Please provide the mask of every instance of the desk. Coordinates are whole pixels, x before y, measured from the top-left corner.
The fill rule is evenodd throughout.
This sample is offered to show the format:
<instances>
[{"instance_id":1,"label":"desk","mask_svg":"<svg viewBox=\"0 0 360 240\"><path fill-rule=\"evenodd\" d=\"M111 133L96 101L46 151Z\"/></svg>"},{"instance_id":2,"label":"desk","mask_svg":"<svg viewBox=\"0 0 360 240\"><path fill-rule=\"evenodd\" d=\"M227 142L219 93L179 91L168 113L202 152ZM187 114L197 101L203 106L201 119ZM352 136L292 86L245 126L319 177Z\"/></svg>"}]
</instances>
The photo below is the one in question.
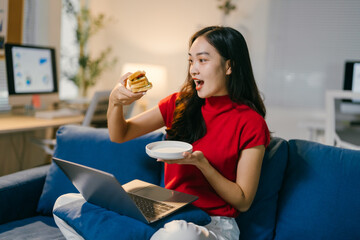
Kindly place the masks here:
<instances>
[{"instance_id":1,"label":"desk","mask_svg":"<svg viewBox=\"0 0 360 240\"><path fill-rule=\"evenodd\" d=\"M342 121L344 117L340 112L336 103L336 101L343 100L343 99L354 100L354 99L359 100L360 98L360 92L330 90L326 92L326 112L327 112L325 133L326 141L327 145L334 145L340 147L350 148L360 150L359 140L360 136L360 132L359 128L350 127L346 126L338 126ZM360 114L353 114L352 118L359 120L360 116L357 116ZM346 119L346 123L350 119Z\"/></svg>"},{"instance_id":2,"label":"desk","mask_svg":"<svg viewBox=\"0 0 360 240\"><path fill-rule=\"evenodd\" d=\"M46 119L36 118L32 116L14 115L0 115L0 134L7 133L21 132L25 131L29 131L51 127L56 127L67 124L71 124L82 123L84 116L77 116L60 118L50 119Z\"/></svg>"},{"instance_id":3,"label":"desk","mask_svg":"<svg viewBox=\"0 0 360 240\"><path fill-rule=\"evenodd\" d=\"M40 139L53 138L53 129L66 124L80 124L83 120L84 116L79 116L49 119L42 119L31 116L15 115L5 114L7 115L0 115L0 176L22 170L30 168L48 163L50 159L42 149L34 145L31 141L32 139L36 138Z\"/></svg>"}]
</instances>

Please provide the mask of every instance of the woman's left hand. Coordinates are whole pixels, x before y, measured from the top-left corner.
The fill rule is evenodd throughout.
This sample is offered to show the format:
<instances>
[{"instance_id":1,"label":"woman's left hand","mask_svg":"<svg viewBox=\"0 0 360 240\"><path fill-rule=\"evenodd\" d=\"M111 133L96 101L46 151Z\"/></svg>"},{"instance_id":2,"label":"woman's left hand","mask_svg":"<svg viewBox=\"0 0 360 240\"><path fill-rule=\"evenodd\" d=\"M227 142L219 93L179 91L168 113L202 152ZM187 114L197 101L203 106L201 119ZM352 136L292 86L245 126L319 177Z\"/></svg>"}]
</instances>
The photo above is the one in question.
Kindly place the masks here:
<instances>
[{"instance_id":1,"label":"woman's left hand","mask_svg":"<svg viewBox=\"0 0 360 240\"><path fill-rule=\"evenodd\" d=\"M184 152L183 155L184 158L182 159L171 160L161 159L157 159L158 162L164 162L170 164L175 164L173 163L180 164L187 164L191 165L200 166L201 164L208 163L208 161L205 157L203 153L200 151L195 151L191 153L188 152Z\"/></svg>"}]
</instances>

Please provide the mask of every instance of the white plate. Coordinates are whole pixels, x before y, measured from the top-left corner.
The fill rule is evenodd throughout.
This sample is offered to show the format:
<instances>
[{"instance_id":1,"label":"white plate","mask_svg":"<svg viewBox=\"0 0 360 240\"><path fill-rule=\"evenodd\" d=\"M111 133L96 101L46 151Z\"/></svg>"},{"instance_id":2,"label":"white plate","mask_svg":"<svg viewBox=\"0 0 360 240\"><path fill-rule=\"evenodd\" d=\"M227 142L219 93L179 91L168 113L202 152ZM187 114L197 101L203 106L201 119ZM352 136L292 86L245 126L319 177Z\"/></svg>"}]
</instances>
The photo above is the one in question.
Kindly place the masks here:
<instances>
[{"instance_id":1,"label":"white plate","mask_svg":"<svg viewBox=\"0 0 360 240\"><path fill-rule=\"evenodd\" d=\"M160 141L151 143L146 145L146 152L150 157L154 158L158 158L166 160L168 160L183 159L183 155L182 157L183 152L192 152L193 147L192 146L192 145L185 142L177 141L168 140L164 141Z\"/></svg>"}]
</instances>

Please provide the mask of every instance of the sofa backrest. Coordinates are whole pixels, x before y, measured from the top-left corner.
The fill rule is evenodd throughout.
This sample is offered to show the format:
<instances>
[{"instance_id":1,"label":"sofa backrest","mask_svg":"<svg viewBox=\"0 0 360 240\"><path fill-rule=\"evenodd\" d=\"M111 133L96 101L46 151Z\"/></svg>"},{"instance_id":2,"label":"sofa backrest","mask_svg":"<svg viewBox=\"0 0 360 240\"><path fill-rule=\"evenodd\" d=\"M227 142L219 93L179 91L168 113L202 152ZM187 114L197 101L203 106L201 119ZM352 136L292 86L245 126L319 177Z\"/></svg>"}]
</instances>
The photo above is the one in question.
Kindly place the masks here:
<instances>
[{"instance_id":1,"label":"sofa backrest","mask_svg":"<svg viewBox=\"0 0 360 240\"><path fill-rule=\"evenodd\" d=\"M71 125L61 126L57 132L56 146L54 156L58 158L74 162L114 174L122 185L136 178L145 181L156 184L160 184L162 167L156 160L149 157L145 151L145 146L151 142L163 140L163 133L159 132L154 132L127 142L121 144L117 143L111 142L109 138L108 129L100 129ZM55 202L58 197L66 193L76 193L78 192L63 172L59 169L55 163L52 163L46 178L44 188L38 204L38 212L48 215L52 214L52 209Z\"/></svg>"},{"instance_id":2,"label":"sofa backrest","mask_svg":"<svg viewBox=\"0 0 360 240\"><path fill-rule=\"evenodd\" d=\"M284 183L279 196L278 218L277 222L275 239L279 240L286 239L298 240L309 239L360 239L360 151L338 148L302 140L289 140L289 158L284 177Z\"/></svg>"},{"instance_id":3,"label":"sofa backrest","mask_svg":"<svg viewBox=\"0 0 360 240\"><path fill-rule=\"evenodd\" d=\"M272 138L264 156L258 190L252 205L248 211L240 214L240 216L236 219L240 230L240 240L269 239L273 239L276 225L276 214L277 210L278 194L282 185L284 172L286 167L288 156L288 143L284 139L278 138Z\"/></svg>"}]
</instances>

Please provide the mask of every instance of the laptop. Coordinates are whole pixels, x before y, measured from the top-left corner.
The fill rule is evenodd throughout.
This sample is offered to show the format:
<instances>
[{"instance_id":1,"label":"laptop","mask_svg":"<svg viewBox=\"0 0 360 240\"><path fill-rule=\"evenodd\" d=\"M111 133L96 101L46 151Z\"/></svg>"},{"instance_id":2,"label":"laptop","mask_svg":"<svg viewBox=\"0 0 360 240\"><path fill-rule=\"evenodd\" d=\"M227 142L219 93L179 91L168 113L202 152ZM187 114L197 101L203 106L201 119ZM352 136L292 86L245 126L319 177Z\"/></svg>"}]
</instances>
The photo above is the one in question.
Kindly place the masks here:
<instances>
[{"instance_id":1,"label":"laptop","mask_svg":"<svg viewBox=\"0 0 360 240\"><path fill-rule=\"evenodd\" d=\"M198 199L199 197L180 192L163 188L137 179L123 185L111 174L106 172L68 161L53 157L53 160L71 181L86 201L104 208L132 218L136 219L145 223L152 223L169 215Z\"/></svg>"}]
</instances>

